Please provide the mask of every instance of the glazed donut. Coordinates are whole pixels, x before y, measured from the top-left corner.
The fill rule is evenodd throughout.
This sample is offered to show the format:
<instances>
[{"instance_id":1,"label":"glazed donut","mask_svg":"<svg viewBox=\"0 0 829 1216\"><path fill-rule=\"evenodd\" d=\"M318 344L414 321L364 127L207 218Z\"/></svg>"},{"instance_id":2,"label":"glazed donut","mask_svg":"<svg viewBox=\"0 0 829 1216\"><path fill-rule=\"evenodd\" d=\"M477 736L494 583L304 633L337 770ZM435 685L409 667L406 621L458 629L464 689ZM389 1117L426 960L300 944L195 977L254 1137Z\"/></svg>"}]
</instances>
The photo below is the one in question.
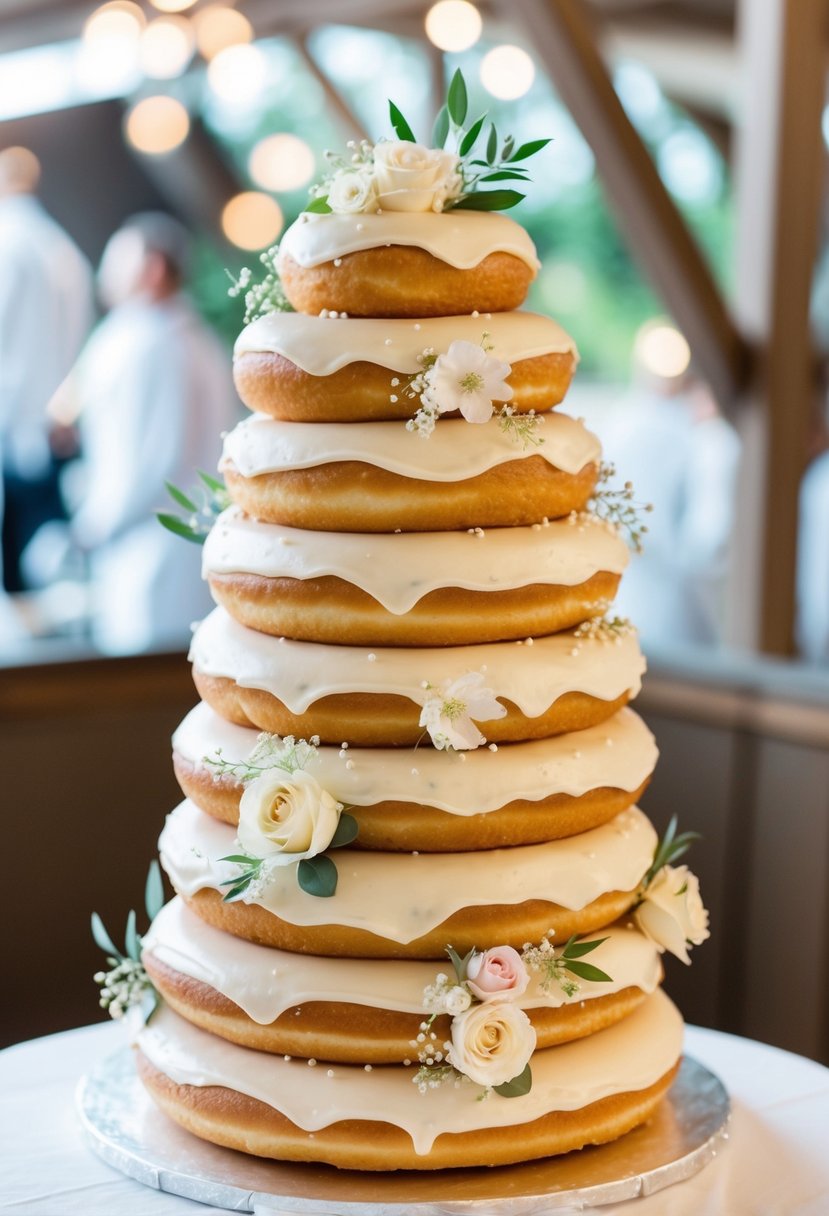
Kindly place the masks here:
<instances>
[{"instance_id":1,"label":"glazed donut","mask_svg":"<svg viewBox=\"0 0 829 1216\"><path fill-rule=\"evenodd\" d=\"M595 489L601 449L596 437L573 419L558 412L545 416L539 430L540 445L523 447L501 429L496 419L482 426L442 418L427 441L409 433L401 423L325 424L284 423L254 415L226 437L221 468L231 497L246 513L258 520L311 530L358 532L433 531L535 524L583 511Z\"/></svg>"},{"instance_id":2,"label":"glazed donut","mask_svg":"<svg viewBox=\"0 0 829 1216\"><path fill-rule=\"evenodd\" d=\"M653 737L636 713L627 709L600 726L580 732L577 750L565 736L503 746L495 752L483 747L461 756L422 747L414 758L404 750L319 747L309 764L320 785L347 807L359 823L358 847L388 851L450 852L528 844L574 835L607 821L640 799L658 758ZM216 771L216 760L239 766L257 746L258 732L229 724L202 702L189 713L173 735L173 759L177 779L186 797L215 819L236 826L243 786L239 777Z\"/></svg>"},{"instance_id":3,"label":"glazed donut","mask_svg":"<svg viewBox=\"0 0 829 1216\"><path fill-rule=\"evenodd\" d=\"M527 312L428 318L417 321L312 317L299 313L271 313L244 328L234 347L234 379L241 399L249 408L280 420L310 422L346 422L411 418L420 403L406 391L410 378L422 370L423 351L445 352L456 339L486 344L489 352L512 367L507 380L513 391L508 404L516 413L545 412L563 400L579 359L572 339L551 319Z\"/></svg>"},{"instance_id":4,"label":"glazed donut","mask_svg":"<svg viewBox=\"0 0 829 1216\"><path fill-rule=\"evenodd\" d=\"M539 265L534 246L524 229L503 214L478 212L426 213L387 212L374 214L301 215L282 237L277 265L285 294L294 309L314 316L326 309L356 317L378 318L450 316L473 312L506 312L520 307Z\"/></svg>"}]
</instances>

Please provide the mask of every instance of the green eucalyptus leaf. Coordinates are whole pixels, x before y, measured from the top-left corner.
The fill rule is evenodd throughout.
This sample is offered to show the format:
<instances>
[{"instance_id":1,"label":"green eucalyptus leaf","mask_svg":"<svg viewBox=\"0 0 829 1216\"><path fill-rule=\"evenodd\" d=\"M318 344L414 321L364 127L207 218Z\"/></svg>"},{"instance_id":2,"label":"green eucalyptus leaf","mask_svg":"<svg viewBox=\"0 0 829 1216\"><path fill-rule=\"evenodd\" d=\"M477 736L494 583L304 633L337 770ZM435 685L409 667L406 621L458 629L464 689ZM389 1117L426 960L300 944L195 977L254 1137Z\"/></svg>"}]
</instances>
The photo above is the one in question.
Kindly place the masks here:
<instances>
[{"instance_id":1,"label":"green eucalyptus leaf","mask_svg":"<svg viewBox=\"0 0 829 1216\"><path fill-rule=\"evenodd\" d=\"M136 914L134 910L130 910L127 920L125 939L125 948L126 956L134 961L140 961L140 943L137 932L136 925Z\"/></svg>"},{"instance_id":2,"label":"green eucalyptus leaf","mask_svg":"<svg viewBox=\"0 0 829 1216\"><path fill-rule=\"evenodd\" d=\"M313 199L306 207L304 211L317 214L326 214L331 213L332 209L329 204L327 195Z\"/></svg>"},{"instance_id":3,"label":"green eucalyptus leaf","mask_svg":"<svg viewBox=\"0 0 829 1216\"><path fill-rule=\"evenodd\" d=\"M568 959L566 963L566 969L585 981L594 982L612 982L611 977L596 967L591 964L577 961L572 961Z\"/></svg>"},{"instance_id":4,"label":"green eucalyptus leaf","mask_svg":"<svg viewBox=\"0 0 829 1216\"><path fill-rule=\"evenodd\" d=\"M358 822L355 817L343 811L340 817L337 827L328 846L330 848L337 848L345 846L353 842L357 837L359 829Z\"/></svg>"},{"instance_id":5,"label":"green eucalyptus leaf","mask_svg":"<svg viewBox=\"0 0 829 1216\"><path fill-rule=\"evenodd\" d=\"M201 532L193 528L190 524L176 516L162 512L156 512L156 517L159 523L170 532L191 542L201 545L205 538Z\"/></svg>"},{"instance_id":6,"label":"green eucalyptus leaf","mask_svg":"<svg viewBox=\"0 0 829 1216\"><path fill-rule=\"evenodd\" d=\"M499 170L480 177L478 180L482 182L511 180L527 181L528 177L525 171L508 170Z\"/></svg>"},{"instance_id":7,"label":"green eucalyptus leaf","mask_svg":"<svg viewBox=\"0 0 829 1216\"><path fill-rule=\"evenodd\" d=\"M155 988L151 988L149 992L143 997L140 1007L144 1025L148 1024L160 1005L161 1001L160 995Z\"/></svg>"},{"instance_id":8,"label":"green eucalyptus leaf","mask_svg":"<svg viewBox=\"0 0 829 1216\"><path fill-rule=\"evenodd\" d=\"M468 103L466 84L460 67L454 73L447 95L447 106L449 117L456 126L461 126L466 118Z\"/></svg>"},{"instance_id":9,"label":"green eucalyptus leaf","mask_svg":"<svg viewBox=\"0 0 829 1216\"><path fill-rule=\"evenodd\" d=\"M157 861L153 860L150 865L145 886L145 909L150 922L157 916L164 904L164 891L160 868Z\"/></svg>"},{"instance_id":10,"label":"green eucalyptus leaf","mask_svg":"<svg viewBox=\"0 0 829 1216\"><path fill-rule=\"evenodd\" d=\"M549 138L530 141L521 145L508 159L512 163L527 159L534 155L553 141Z\"/></svg>"},{"instance_id":11,"label":"green eucalyptus leaf","mask_svg":"<svg viewBox=\"0 0 829 1216\"><path fill-rule=\"evenodd\" d=\"M568 960L583 957L597 948L609 939L602 938L589 941L579 942L575 942L566 946L562 954L562 958Z\"/></svg>"},{"instance_id":12,"label":"green eucalyptus leaf","mask_svg":"<svg viewBox=\"0 0 829 1216\"><path fill-rule=\"evenodd\" d=\"M409 124L395 103L389 100L389 109L391 125L400 140L410 142L417 142L414 134Z\"/></svg>"},{"instance_id":13,"label":"green eucalyptus leaf","mask_svg":"<svg viewBox=\"0 0 829 1216\"><path fill-rule=\"evenodd\" d=\"M448 109L445 103L438 112L432 129L431 138L432 145L437 148L442 148L444 145L449 132L450 122Z\"/></svg>"},{"instance_id":14,"label":"green eucalyptus leaf","mask_svg":"<svg viewBox=\"0 0 829 1216\"><path fill-rule=\"evenodd\" d=\"M223 897L223 902L231 902L240 896L247 888L250 884L254 876L253 873L249 873L233 884ZM224 882L219 885L229 885Z\"/></svg>"},{"instance_id":15,"label":"green eucalyptus leaf","mask_svg":"<svg viewBox=\"0 0 829 1216\"><path fill-rule=\"evenodd\" d=\"M182 491L171 482L165 480L165 486L170 497L179 505L189 512L194 513L198 511L197 505Z\"/></svg>"},{"instance_id":16,"label":"green eucalyptus leaf","mask_svg":"<svg viewBox=\"0 0 829 1216\"><path fill-rule=\"evenodd\" d=\"M491 123L487 142L486 155L488 164L494 164L496 159L498 140L497 130L494 123Z\"/></svg>"},{"instance_id":17,"label":"green eucalyptus leaf","mask_svg":"<svg viewBox=\"0 0 829 1216\"><path fill-rule=\"evenodd\" d=\"M505 210L514 206L526 196L514 190L506 189L501 189L468 194L455 205L456 209L463 209L485 211Z\"/></svg>"},{"instance_id":18,"label":"green eucalyptus leaf","mask_svg":"<svg viewBox=\"0 0 829 1216\"><path fill-rule=\"evenodd\" d=\"M514 137L511 135L506 137L503 145L501 158L502 162L508 160L514 148Z\"/></svg>"},{"instance_id":19,"label":"green eucalyptus leaf","mask_svg":"<svg viewBox=\"0 0 829 1216\"><path fill-rule=\"evenodd\" d=\"M472 148L481 132L482 128L487 116L485 112L472 125L463 137L458 150L461 157L465 157Z\"/></svg>"},{"instance_id":20,"label":"green eucalyptus leaf","mask_svg":"<svg viewBox=\"0 0 829 1216\"><path fill-rule=\"evenodd\" d=\"M111 938L106 930L100 917L95 911L91 916L91 930L94 941L105 954L113 957L120 961L124 958L122 952L116 948Z\"/></svg>"},{"instance_id":21,"label":"green eucalyptus leaf","mask_svg":"<svg viewBox=\"0 0 829 1216\"><path fill-rule=\"evenodd\" d=\"M313 896L324 898L333 896L336 890L338 877L337 868L333 861L323 853L314 857L300 860L297 869L297 881L302 890Z\"/></svg>"},{"instance_id":22,"label":"green eucalyptus leaf","mask_svg":"<svg viewBox=\"0 0 829 1216\"><path fill-rule=\"evenodd\" d=\"M217 494L227 494L227 489L223 480L214 477L199 469L198 476L208 489Z\"/></svg>"},{"instance_id":23,"label":"green eucalyptus leaf","mask_svg":"<svg viewBox=\"0 0 829 1216\"><path fill-rule=\"evenodd\" d=\"M511 1080L500 1085L493 1087L495 1093L507 1098L523 1096L530 1092L532 1085L532 1076L529 1062L519 1075Z\"/></svg>"},{"instance_id":24,"label":"green eucalyptus leaf","mask_svg":"<svg viewBox=\"0 0 829 1216\"><path fill-rule=\"evenodd\" d=\"M259 860L248 855L240 854L232 854L220 858L217 860L230 862L241 865L250 866L252 862L256 862Z\"/></svg>"}]
</instances>

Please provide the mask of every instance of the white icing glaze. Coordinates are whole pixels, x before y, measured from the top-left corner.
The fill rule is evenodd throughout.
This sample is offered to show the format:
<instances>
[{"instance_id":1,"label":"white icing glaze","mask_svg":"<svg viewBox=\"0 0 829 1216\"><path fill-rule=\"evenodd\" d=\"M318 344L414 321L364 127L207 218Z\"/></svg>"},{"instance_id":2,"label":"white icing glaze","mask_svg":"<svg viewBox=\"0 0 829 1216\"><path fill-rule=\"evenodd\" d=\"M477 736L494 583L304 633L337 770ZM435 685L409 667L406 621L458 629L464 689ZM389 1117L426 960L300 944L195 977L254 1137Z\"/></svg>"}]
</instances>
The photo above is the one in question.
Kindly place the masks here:
<instances>
[{"instance_id":1,"label":"white icing glaze","mask_svg":"<svg viewBox=\"0 0 829 1216\"><path fill-rule=\"evenodd\" d=\"M536 273L540 265L533 242L524 228L503 214L453 210L445 213L420 213L386 212L378 214L337 214L323 215L304 213L286 230L280 242L279 263L288 255L302 267L313 267L356 251L393 245L418 247L457 269L471 269L495 251L511 254L524 262Z\"/></svg>"},{"instance_id":2,"label":"white icing glaze","mask_svg":"<svg viewBox=\"0 0 829 1216\"><path fill-rule=\"evenodd\" d=\"M426 648L374 648L331 645L274 638L242 626L218 607L196 628L189 657L201 674L232 679L239 685L269 692L296 714L304 713L311 704L328 695L358 692L401 695L422 706L427 696L423 681L437 686L473 671L484 671L487 685L499 699L511 700L527 717L538 717L565 693L579 691L608 702L629 691L634 696L639 690L646 663L633 633L608 643L593 639L575 640L571 630L535 639L533 643L505 642L470 646Z\"/></svg>"},{"instance_id":3,"label":"white icing glaze","mask_svg":"<svg viewBox=\"0 0 829 1216\"><path fill-rule=\"evenodd\" d=\"M626 1019L585 1039L536 1052L532 1059L533 1084L529 1094L507 1100L479 1101L480 1087L472 1084L445 1086L419 1094L412 1083L413 1070L393 1066L366 1070L346 1065L309 1067L305 1061L290 1060L240 1047L194 1027L163 1006L138 1036L138 1045L153 1065L177 1083L201 1086L217 1085L241 1092L278 1110L303 1130L314 1131L349 1118L393 1123L410 1134L417 1154L427 1154L438 1134L519 1125L556 1110L576 1110L610 1095L642 1090L653 1084L675 1064L682 1052L683 1024L679 1012L663 992L657 991Z\"/></svg>"},{"instance_id":4,"label":"white icing glaze","mask_svg":"<svg viewBox=\"0 0 829 1216\"><path fill-rule=\"evenodd\" d=\"M541 844L471 853L432 854L386 853L337 849L338 886L332 898L318 898L304 892L296 882L295 866L274 867L262 891L253 884L244 892L243 902L255 903L295 926L341 925L367 931L403 945L427 933L459 910L472 906L513 905L538 898L577 912L607 892L634 890L651 864L658 836L641 810L631 807L609 823L573 837ZM158 844L162 863L177 893L188 897L205 888L226 890L221 884L241 872L236 864L218 860L234 851L235 829L204 814L187 800L168 816Z\"/></svg>"},{"instance_id":5,"label":"white icing glaze","mask_svg":"<svg viewBox=\"0 0 829 1216\"><path fill-rule=\"evenodd\" d=\"M251 477L266 473L317 467L329 463L357 461L409 478L439 482L457 482L476 476L504 463L539 456L562 472L575 474L602 456L599 440L578 421L558 411L544 415L539 434L543 444L523 446L502 430L496 418L485 424L470 424L462 419L440 419L428 440L408 431L402 421L351 423L303 423L278 421L257 413L249 416L226 436L222 461L230 460L241 475Z\"/></svg>"},{"instance_id":6,"label":"white icing glaze","mask_svg":"<svg viewBox=\"0 0 829 1216\"><path fill-rule=\"evenodd\" d=\"M267 1026L288 1008L310 1002L346 1002L390 1011L421 1013L423 990L446 965L435 961L327 958L289 953L248 942L211 927L189 910L183 901L177 897L162 910L143 939L143 951L177 971L206 984L235 1003L255 1022ZM591 961L612 977L611 982L585 983L569 998L556 983L544 993L535 974L520 1001L522 1008L562 1007L634 987L651 994L658 986L662 975L658 948L641 933L619 925L588 935L588 939L607 938L591 955Z\"/></svg>"},{"instance_id":7,"label":"white icing glaze","mask_svg":"<svg viewBox=\"0 0 829 1216\"><path fill-rule=\"evenodd\" d=\"M427 318L421 320L362 318L334 319L287 312L271 313L252 322L238 336L234 350L236 357L245 353L277 353L313 376L327 376L349 364L364 361L406 374L413 374L421 370L417 359L427 347L442 353L455 339L479 343L485 330L494 357L513 365L519 361L553 353L577 353L573 339L552 319L535 313L515 311L504 313Z\"/></svg>"},{"instance_id":8,"label":"white icing glaze","mask_svg":"<svg viewBox=\"0 0 829 1216\"><path fill-rule=\"evenodd\" d=\"M535 527L491 528L482 533L455 531L390 534L328 533L263 523L248 517L237 507L221 514L203 545L203 574L243 573L303 580L332 575L363 590L393 615L404 615L433 590L455 587L480 592L499 592L537 584L573 587L586 581L599 572L622 573L629 559L628 547L615 530L598 520L577 527L566 519Z\"/></svg>"},{"instance_id":9,"label":"white icing glaze","mask_svg":"<svg viewBox=\"0 0 829 1216\"><path fill-rule=\"evenodd\" d=\"M635 712L624 708L603 724L577 732L529 742L500 745L496 753L482 747L462 754L451 750L349 748L346 754L336 747L319 746L311 769L322 787L347 806L372 806L384 801L420 803L462 817L496 810L514 800L536 801L557 793L578 797L592 789L611 788L634 792L653 771L658 754L653 736ZM245 760L255 745L260 732L227 722L203 702L189 713L173 735L173 747L184 760L203 770L205 756L213 756L218 749L229 762Z\"/></svg>"}]
</instances>

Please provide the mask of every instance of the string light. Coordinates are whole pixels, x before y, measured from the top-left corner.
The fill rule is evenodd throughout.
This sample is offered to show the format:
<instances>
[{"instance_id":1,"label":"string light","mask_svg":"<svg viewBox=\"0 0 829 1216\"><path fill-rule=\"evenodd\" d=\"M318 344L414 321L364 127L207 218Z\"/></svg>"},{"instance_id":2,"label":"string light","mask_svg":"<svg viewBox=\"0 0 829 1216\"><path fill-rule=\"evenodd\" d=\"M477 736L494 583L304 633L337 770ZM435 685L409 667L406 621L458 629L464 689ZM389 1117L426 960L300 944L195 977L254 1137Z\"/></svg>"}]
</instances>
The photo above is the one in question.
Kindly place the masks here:
<instances>
[{"instance_id":1,"label":"string light","mask_svg":"<svg viewBox=\"0 0 829 1216\"><path fill-rule=\"evenodd\" d=\"M429 10L425 19L425 27L427 36L432 43L441 50L449 52L461 52L470 48L479 40L482 29L481 15L475 5L465 0L439 0Z\"/></svg>"},{"instance_id":2,"label":"string light","mask_svg":"<svg viewBox=\"0 0 829 1216\"><path fill-rule=\"evenodd\" d=\"M283 216L279 205L268 195L253 190L235 195L224 207L221 217L222 230L229 241L238 247L248 251L260 250L272 244L278 238L283 226Z\"/></svg>"},{"instance_id":3,"label":"string light","mask_svg":"<svg viewBox=\"0 0 829 1216\"><path fill-rule=\"evenodd\" d=\"M669 323L662 321L645 323L637 336L635 344L635 356L643 368L655 376L666 379L674 379L684 374L690 365L691 353L689 345L682 333Z\"/></svg>"},{"instance_id":4,"label":"string light","mask_svg":"<svg viewBox=\"0 0 829 1216\"><path fill-rule=\"evenodd\" d=\"M504 44L491 49L483 58L480 69L480 79L485 89L498 99L507 100L514 100L526 94L532 85L535 75L535 68L531 57L520 47Z\"/></svg>"},{"instance_id":5,"label":"string light","mask_svg":"<svg viewBox=\"0 0 829 1216\"><path fill-rule=\"evenodd\" d=\"M113 2L104 4L94 11L85 22L82 36L85 43L89 44L114 41L136 44L146 23L145 15L139 5L129 0L113 0Z\"/></svg>"},{"instance_id":6,"label":"string light","mask_svg":"<svg viewBox=\"0 0 829 1216\"><path fill-rule=\"evenodd\" d=\"M254 101L264 87L266 72L266 63L260 48L250 45L234 45L219 51L209 64L207 75L209 84L213 92L223 100L231 104L242 105Z\"/></svg>"},{"instance_id":7,"label":"string light","mask_svg":"<svg viewBox=\"0 0 829 1216\"><path fill-rule=\"evenodd\" d=\"M136 150L148 155L160 155L168 153L182 144L187 137L190 125L188 113L182 103L172 97L157 95L142 99L128 113L125 120L125 134L128 141Z\"/></svg>"},{"instance_id":8,"label":"string light","mask_svg":"<svg viewBox=\"0 0 829 1216\"><path fill-rule=\"evenodd\" d=\"M256 184L266 190L285 191L295 190L307 184L314 175L316 165L313 152L305 141L291 133L281 133L263 138L253 147L248 164L249 173Z\"/></svg>"},{"instance_id":9,"label":"string light","mask_svg":"<svg viewBox=\"0 0 829 1216\"><path fill-rule=\"evenodd\" d=\"M184 18L172 16L159 18L151 22L142 33L139 46L140 66L146 75L158 79L171 79L180 75L186 70L194 51L194 35L190 22Z\"/></svg>"},{"instance_id":10,"label":"string light","mask_svg":"<svg viewBox=\"0 0 829 1216\"><path fill-rule=\"evenodd\" d=\"M178 13L192 7L196 0L150 0L150 3L158 10L165 13Z\"/></svg>"},{"instance_id":11,"label":"string light","mask_svg":"<svg viewBox=\"0 0 829 1216\"><path fill-rule=\"evenodd\" d=\"M193 21L198 49L202 56L209 61L221 51L234 46L251 42L253 35L253 29L247 18L237 10L218 4L212 4L198 10L193 17Z\"/></svg>"}]
</instances>

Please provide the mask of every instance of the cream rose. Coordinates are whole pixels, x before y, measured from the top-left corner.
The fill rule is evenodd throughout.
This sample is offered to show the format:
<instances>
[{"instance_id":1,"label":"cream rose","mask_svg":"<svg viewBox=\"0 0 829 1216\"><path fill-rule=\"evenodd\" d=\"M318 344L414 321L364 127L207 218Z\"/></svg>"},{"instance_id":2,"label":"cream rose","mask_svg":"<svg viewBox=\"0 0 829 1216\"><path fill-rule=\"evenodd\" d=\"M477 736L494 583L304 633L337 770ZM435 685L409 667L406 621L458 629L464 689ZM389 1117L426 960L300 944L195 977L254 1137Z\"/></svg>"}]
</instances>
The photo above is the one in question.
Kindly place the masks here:
<instances>
[{"instance_id":1,"label":"cream rose","mask_svg":"<svg viewBox=\"0 0 829 1216\"><path fill-rule=\"evenodd\" d=\"M525 991L529 982L529 973L519 953L509 945L490 949L480 954L473 955L467 966L467 983L470 990L480 1001L485 1002L519 996Z\"/></svg>"},{"instance_id":2,"label":"cream rose","mask_svg":"<svg viewBox=\"0 0 829 1216\"><path fill-rule=\"evenodd\" d=\"M342 805L320 786L312 775L302 769L289 773L274 767L246 785L240 801L240 814L237 834L241 846L254 857L271 859L274 864L289 864L322 853L329 845L339 823Z\"/></svg>"},{"instance_id":3,"label":"cream rose","mask_svg":"<svg viewBox=\"0 0 829 1216\"><path fill-rule=\"evenodd\" d=\"M448 200L460 195L462 182L457 168L459 162L457 155L438 149L430 149L410 141L388 140L376 144L374 150L374 177L379 207L384 210L413 212L440 211Z\"/></svg>"},{"instance_id":4,"label":"cream rose","mask_svg":"<svg viewBox=\"0 0 829 1216\"><path fill-rule=\"evenodd\" d=\"M452 1019L451 1044L446 1058L453 1067L476 1083L489 1087L504 1084L520 1075L529 1061L536 1046L536 1033L526 1014L510 1001L496 1001L476 1005Z\"/></svg>"},{"instance_id":5,"label":"cream rose","mask_svg":"<svg viewBox=\"0 0 829 1216\"><path fill-rule=\"evenodd\" d=\"M645 892L642 902L635 913L635 919L643 933L662 950L667 950L686 963L690 963L687 946L700 944L710 936L708 928L708 913L702 904L698 878L685 866L673 867L666 864L657 874Z\"/></svg>"},{"instance_id":6,"label":"cream rose","mask_svg":"<svg viewBox=\"0 0 829 1216\"><path fill-rule=\"evenodd\" d=\"M358 170L340 170L332 178L328 194L328 203L334 213L351 214L377 211L377 203L374 181L370 173Z\"/></svg>"}]
</instances>

